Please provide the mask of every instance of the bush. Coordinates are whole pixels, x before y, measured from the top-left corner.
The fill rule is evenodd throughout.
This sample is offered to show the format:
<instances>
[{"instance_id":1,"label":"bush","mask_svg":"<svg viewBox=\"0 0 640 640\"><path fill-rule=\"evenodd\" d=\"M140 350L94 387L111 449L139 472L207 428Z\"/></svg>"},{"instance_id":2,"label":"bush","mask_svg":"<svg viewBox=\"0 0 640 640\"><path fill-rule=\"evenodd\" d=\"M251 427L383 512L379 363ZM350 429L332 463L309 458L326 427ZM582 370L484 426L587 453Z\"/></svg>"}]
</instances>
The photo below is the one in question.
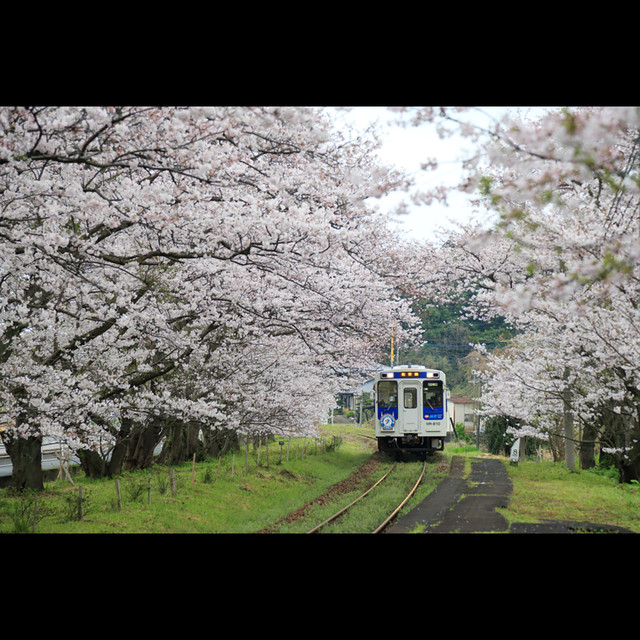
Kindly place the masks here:
<instances>
[{"instance_id":1,"label":"bush","mask_svg":"<svg viewBox=\"0 0 640 640\"><path fill-rule=\"evenodd\" d=\"M23 494L12 504L7 509L6 515L13 524L15 533L27 533L35 531L35 525L45 517L51 515L48 509L37 503L37 493L34 491L28 491Z\"/></svg>"},{"instance_id":2,"label":"bush","mask_svg":"<svg viewBox=\"0 0 640 640\"><path fill-rule=\"evenodd\" d=\"M87 513L91 505L90 495L83 487L81 492L79 487L77 492L75 491L65 496L64 505L64 511L67 522L68 521L82 520Z\"/></svg>"},{"instance_id":3,"label":"bush","mask_svg":"<svg viewBox=\"0 0 640 640\"><path fill-rule=\"evenodd\" d=\"M512 426L513 420L505 416L495 416L488 419L484 425L483 442L488 452L494 455L509 455L512 446L515 440L512 435L507 434L507 427Z\"/></svg>"},{"instance_id":4,"label":"bush","mask_svg":"<svg viewBox=\"0 0 640 640\"><path fill-rule=\"evenodd\" d=\"M460 423L456 423L455 427L455 431L457 436L458 441L464 444L475 444L475 434L470 434L466 432L464 424Z\"/></svg>"}]
</instances>

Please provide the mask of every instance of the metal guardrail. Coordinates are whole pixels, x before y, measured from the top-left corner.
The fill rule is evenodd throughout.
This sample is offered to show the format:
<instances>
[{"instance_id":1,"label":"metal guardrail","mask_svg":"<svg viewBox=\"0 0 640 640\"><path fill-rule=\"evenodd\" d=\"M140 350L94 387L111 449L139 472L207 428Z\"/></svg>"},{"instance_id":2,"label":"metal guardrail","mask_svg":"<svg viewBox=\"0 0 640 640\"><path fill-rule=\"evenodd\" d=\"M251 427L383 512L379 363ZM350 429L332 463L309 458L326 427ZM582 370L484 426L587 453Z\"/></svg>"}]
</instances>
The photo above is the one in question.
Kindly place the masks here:
<instances>
[{"instance_id":1,"label":"metal guardrail","mask_svg":"<svg viewBox=\"0 0 640 640\"><path fill-rule=\"evenodd\" d=\"M48 470L60 466L60 457L66 457L67 452L61 449L62 441L49 439L45 439L41 448L41 458L43 470ZM13 469L10 457L4 446L0 444L0 478L6 479L12 475ZM65 460L65 467L68 462L74 463L77 462L72 454L69 460Z\"/></svg>"},{"instance_id":2,"label":"metal guardrail","mask_svg":"<svg viewBox=\"0 0 640 640\"><path fill-rule=\"evenodd\" d=\"M54 441L48 441L43 442L41 449L42 453L54 453L59 452L63 441L56 440ZM6 451L5 446L0 443L0 458L5 457L9 457Z\"/></svg>"}]
</instances>

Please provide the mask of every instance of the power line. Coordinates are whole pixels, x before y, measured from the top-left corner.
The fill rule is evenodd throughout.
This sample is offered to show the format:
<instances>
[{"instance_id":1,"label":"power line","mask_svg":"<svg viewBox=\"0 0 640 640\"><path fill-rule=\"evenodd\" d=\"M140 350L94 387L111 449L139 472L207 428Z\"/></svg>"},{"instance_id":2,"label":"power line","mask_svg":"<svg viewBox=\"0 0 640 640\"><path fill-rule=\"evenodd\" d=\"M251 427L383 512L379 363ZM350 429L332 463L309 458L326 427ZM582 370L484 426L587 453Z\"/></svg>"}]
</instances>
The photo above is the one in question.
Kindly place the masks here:
<instances>
[{"instance_id":1,"label":"power line","mask_svg":"<svg viewBox=\"0 0 640 640\"><path fill-rule=\"evenodd\" d=\"M428 347L451 348L462 348L473 349L474 345L465 344L467 345L448 344L424 343L423 347ZM480 343L483 347L488 348L496 348L504 345L502 343L490 343L488 344L484 343Z\"/></svg>"}]
</instances>

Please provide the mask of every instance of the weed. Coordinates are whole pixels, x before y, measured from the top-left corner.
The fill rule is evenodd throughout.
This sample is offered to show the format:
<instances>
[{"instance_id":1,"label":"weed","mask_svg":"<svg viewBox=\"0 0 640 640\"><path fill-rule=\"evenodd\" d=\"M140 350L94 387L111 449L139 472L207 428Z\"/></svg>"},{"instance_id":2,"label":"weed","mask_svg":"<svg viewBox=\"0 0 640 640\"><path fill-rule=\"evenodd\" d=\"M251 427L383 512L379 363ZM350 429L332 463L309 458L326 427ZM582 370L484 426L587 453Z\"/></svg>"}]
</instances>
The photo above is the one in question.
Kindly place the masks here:
<instances>
[{"instance_id":1,"label":"weed","mask_svg":"<svg viewBox=\"0 0 640 640\"><path fill-rule=\"evenodd\" d=\"M127 480L124 484L125 491L129 499L133 502L141 501L147 488L148 483L146 477L139 475L134 475L132 474L128 476Z\"/></svg>"},{"instance_id":2,"label":"weed","mask_svg":"<svg viewBox=\"0 0 640 640\"><path fill-rule=\"evenodd\" d=\"M155 478L155 485L156 489L160 495L164 495L168 492L170 483L169 475L165 474L158 474Z\"/></svg>"},{"instance_id":3,"label":"weed","mask_svg":"<svg viewBox=\"0 0 640 640\"><path fill-rule=\"evenodd\" d=\"M6 514L13 525L13 533L24 533L35 532L37 524L46 517L51 515L50 510L38 500L38 496L36 492L26 492L7 504L6 510Z\"/></svg>"},{"instance_id":4,"label":"weed","mask_svg":"<svg viewBox=\"0 0 640 640\"><path fill-rule=\"evenodd\" d=\"M79 487L77 491L67 493L64 499L64 514L66 521L82 520L89 510L91 505L91 496L83 487Z\"/></svg>"}]
</instances>

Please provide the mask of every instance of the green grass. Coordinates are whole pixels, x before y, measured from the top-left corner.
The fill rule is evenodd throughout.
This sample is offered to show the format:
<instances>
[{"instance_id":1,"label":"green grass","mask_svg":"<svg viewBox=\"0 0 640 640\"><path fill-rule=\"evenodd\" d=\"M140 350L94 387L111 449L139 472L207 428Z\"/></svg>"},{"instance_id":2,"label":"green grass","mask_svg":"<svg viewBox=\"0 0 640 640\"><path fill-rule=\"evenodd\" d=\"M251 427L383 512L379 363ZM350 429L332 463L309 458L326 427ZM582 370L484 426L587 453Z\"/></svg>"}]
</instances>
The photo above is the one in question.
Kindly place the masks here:
<instances>
[{"instance_id":1,"label":"green grass","mask_svg":"<svg viewBox=\"0 0 640 640\"><path fill-rule=\"evenodd\" d=\"M397 465L391 475L368 496L363 501L361 505L357 505L344 519L331 526L328 532L337 533L353 531L367 533L374 531L404 500L417 481L423 466L423 462L405 462ZM396 517L399 518L408 513L426 497L448 473L448 467L441 466L439 457L428 458L425 474L421 483L412 497L403 507Z\"/></svg>"},{"instance_id":2,"label":"green grass","mask_svg":"<svg viewBox=\"0 0 640 640\"><path fill-rule=\"evenodd\" d=\"M529 461L512 466L505 460L513 485L513 493L508 507L500 512L511 522L537 522L546 519L590 522L623 527L640 534L640 484L619 484L611 474L593 470L570 472L563 463Z\"/></svg>"},{"instance_id":3,"label":"green grass","mask_svg":"<svg viewBox=\"0 0 640 640\"><path fill-rule=\"evenodd\" d=\"M328 504L312 505L302 518L290 523L283 523L277 528L277 533L303 533L309 531L346 506L357 500L350 509L338 518L319 529L318 534L337 533L373 533L382 523L404 500L409 491L414 487L422 469L422 462L410 461L399 463L373 491L361 499L356 500L387 473L392 468L393 460L381 455L375 472L361 480L350 492L341 494ZM424 478L413 496L398 513L398 518L407 513L426 497L448 473L448 465L443 465L441 456L428 459Z\"/></svg>"},{"instance_id":4,"label":"green grass","mask_svg":"<svg viewBox=\"0 0 640 640\"><path fill-rule=\"evenodd\" d=\"M235 467L232 472L233 455L196 464L194 476L191 462L174 468L177 492L173 497L169 483L170 468L155 465L151 470L124 474L119 479L122 504L118 507L115 480L91 480L78 473L74 475L74 484L61 480L46 483L45 488L38 496L35 533L251 533L266 529L279 533L304 533L355 499L390 468L392 461L376 454L364 437L372 430L348 425L324 426L328 438L338 437L339 446L325 450L309 440L292 440L287 461L286 450L271 442L268 463L264 447L260 454L260 467L255 452L251 452L249 467L245 472L244 451L235 452ZM640 534L640 484L621 485L610 475L593 471L569 472L563 464L533 461L512 465L503 458L514 487L509 507L500 511L511 522L537 522L544 519L582 521L621 526ZM367 533L373 531L402 500L415 483L421 468L419 461L399 464L389 477L342 518L322 529L320 533ZM404 515L426 497L448 473L448 462L453 455L464 455L468 472L471 458L483 454L471 446L461 447L449 443L443 454L429 458L424 479L416 493L399 514ZM31 496L16 497L8 490L0 488L0 533L33 532L34 501ZM300 519L287 523L283 518L322 495L373 458L378 463L346 492L339 493L327 504L312 504ZM81 520L77 518L78 486L82 486L84 514Z\"/></svg>"},{"instance_id":5,"label":"green grass","mask_svg":"<svg viewBox=\"0 0 640 640\"><path fill-rule=\"evenodd\" d=\"M45 490L38 495L36 533L251 533L268 526L324 492L333 484L347 477L370 457L372 451L358 441L344 442L335 449L324 450L309 440L298 439L291 442L288 462L284 446L280 463L280 447L272 443L269 448L269 464L267 468L266 450L262 449L258 468L256 454L252 451L248 472L244 471L244 451L236 452L234 472L231 453L220 459L196 464L194 475L192 463L174 467L177 491L174 498L170 489L168 468L157 466L150 470L124 474L119 478L121 501L119 509L115 480L92 480L79 473L74 478L74 484L60 480L46 483ZM0 533L33 531L33 501L29 496L15 497L7 490L0 490ZM86 512L80 520L76 517L79 486L82 486L83 502Z\"/></svg>"},{"instance_id":6,"label":"green grass","mask_svg":"<svg viewBox=\"0 0 640 640\"><path fill-rule=\"evenodd\" d=\"M513 491L507 508L499 510L509 523L537 523L547 519L580 522L586 522L623 527L635 533L640 533L640 483L623 484L617 483L616 474L613 470L584 470L570 471L563 462L539 461L530 460L513 465L508 458L497 456L502 459L513 485ZM460 448L452 445L445 450L449 456L454 454L466 457L466 472L470 472L470 458L485 455L473 447Z\"/></svg>"}]
</instances>

